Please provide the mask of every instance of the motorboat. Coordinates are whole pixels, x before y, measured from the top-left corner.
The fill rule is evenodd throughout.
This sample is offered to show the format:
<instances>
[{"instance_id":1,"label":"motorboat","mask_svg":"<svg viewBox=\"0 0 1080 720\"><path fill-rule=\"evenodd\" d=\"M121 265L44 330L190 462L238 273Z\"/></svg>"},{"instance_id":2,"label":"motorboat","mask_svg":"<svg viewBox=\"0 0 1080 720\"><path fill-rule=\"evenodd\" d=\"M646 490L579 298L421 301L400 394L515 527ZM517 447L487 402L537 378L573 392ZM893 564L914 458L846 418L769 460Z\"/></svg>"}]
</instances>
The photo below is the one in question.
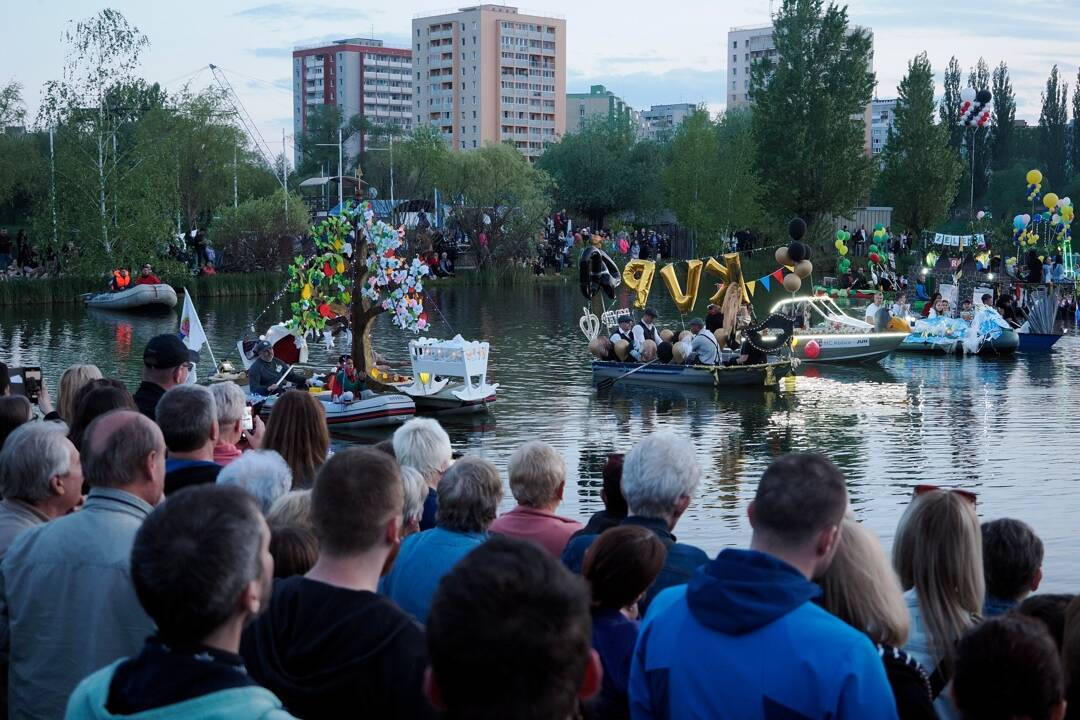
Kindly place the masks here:
<instances>
[{"instance_id":1,"label":"motorboat","mask_svg":"<svg viewBox=\"0 0 1080 720\"><path fill-rule=\"evenodd\" d=\"M105 292L84 296L84 304L88 307L119 311L131 311L157 309L170 309L176 306L178 301L176 291L170 286L166 284L138 284L118 292Z\"/></svg>"},{"instance_id":2,"label":"motorboat","mask_svg":"<svg viewBox=\"0 0 1080 720\"><path fill-rule=\"evenodd\" d=\"M331 430L339 427L360 428L402 424L416 414L416 405L409 397L395 393L377 393L367 390L362 392L358 398L349 400L332 398L329 391L312 388L312 395L321 402L325 411L326 421ZM261 404L261 415L269 415L279 396L263 397L251 394L249 398L254 405ZM348 398L350 394L346 394L343 398Z\"/></svg>"},{"instance_id":3,"label":"motorboat","mask_svg":"<svg viewBox=\"0 0 1080 720\"><path fill-rule=\"evenodd\" d=\"M823 364L877 362L898 348L908 335L908 332L888 331L876 331L873 325L845 314L832 298L827 296L789 298L781 301L773 309L774 313L804 312L809 316L808 327L803 329L795 328L791 351L793 356L806 363Z\"/></svg>"}]
</instances>

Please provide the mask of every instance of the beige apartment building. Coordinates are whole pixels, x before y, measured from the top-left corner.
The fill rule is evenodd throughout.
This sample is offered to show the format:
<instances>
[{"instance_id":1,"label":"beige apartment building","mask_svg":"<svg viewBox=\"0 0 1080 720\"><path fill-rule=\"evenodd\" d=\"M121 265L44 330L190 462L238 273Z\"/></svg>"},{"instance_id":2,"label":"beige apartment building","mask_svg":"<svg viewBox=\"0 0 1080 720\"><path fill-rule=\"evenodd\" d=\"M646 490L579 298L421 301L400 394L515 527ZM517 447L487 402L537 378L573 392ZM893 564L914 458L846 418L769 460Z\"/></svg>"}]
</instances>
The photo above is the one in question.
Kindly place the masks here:
<instances>
[{"instance_id":1,"label":"beige apartment building","mask_svg":"<svg viewBox=\"0 0 1080 720\"><path fill-rule=\"evenodd\" d=\"M413 18L412 27L415 125L427 124L439 129L450 148L468 151L488 143L510 141L532 162L566 130L566 24L563 18L526 15L509 6L487 4L462 8L456 12Z\"/></svg>"}]
</instances>

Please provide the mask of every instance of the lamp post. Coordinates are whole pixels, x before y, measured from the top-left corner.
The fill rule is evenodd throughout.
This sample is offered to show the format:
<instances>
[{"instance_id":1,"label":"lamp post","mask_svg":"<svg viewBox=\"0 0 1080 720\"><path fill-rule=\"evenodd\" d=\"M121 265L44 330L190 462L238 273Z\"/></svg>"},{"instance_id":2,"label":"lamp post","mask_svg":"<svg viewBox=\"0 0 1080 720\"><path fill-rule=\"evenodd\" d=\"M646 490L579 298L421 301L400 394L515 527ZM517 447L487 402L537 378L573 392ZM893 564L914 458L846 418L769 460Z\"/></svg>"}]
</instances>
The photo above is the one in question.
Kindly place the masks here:
<instances>
[{"instance_id":1,"label":"lamp post","mask_svg":"<svg viewBox=\"0 0 1080 720\"><path fill-rule=\"evenodd\" d=\"M338 187L339 212L343 211L343 162L342 139L342 132L339 126L338 133L338 143L319 143L315 146L322 147L332 147L336 146L338 149L338 177L337 175Z\"/></svg>"}]
</instances>

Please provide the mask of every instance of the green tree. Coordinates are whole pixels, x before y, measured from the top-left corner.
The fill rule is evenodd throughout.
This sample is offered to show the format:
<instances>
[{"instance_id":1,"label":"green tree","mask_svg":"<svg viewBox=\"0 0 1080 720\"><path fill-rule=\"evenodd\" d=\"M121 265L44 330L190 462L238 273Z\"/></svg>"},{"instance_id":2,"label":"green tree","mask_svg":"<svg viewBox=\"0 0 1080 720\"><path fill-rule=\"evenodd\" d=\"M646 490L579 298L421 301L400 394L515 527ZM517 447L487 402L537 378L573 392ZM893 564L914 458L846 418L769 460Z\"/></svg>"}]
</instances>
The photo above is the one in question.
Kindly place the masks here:
<instances>
[{"instance_id":1,"label":"green tree","mask_svg":"<svg viewBox=\"0 0 1080 720\"><path fill-rule=\"evenodd\" d=\"M954 55L949 62L944 75L944 90L939 109L940 121L948 128L949 136L949 146L958 151L961 147L964 139L964 127L960 125L961 89L961 69L958 61Z\"/></svg>"},{"instance_id":2,"label":"green tree","mask_svg":"<svg viewBox=\"0 0 1080 720\"><path fill-rule=\"evenodd\" d=\"M719 163L719 140L715 124L705 109L700 107L683 120L676 131L671 146L671 160L664 173L664 183L666 187L669 207L674 211L679 223L701 234L712 234L719 231L718 196L721 179Z\"/></svg>"},{"instance_id":3,"label":"green tree","mask_svg":"<svg viewBox=\"0 0 1080 720\"><path fill-rule=\"evenodd\" d=\"M395 200L416 199L432 199L438 178L443 174L450 152L440 132L428 125L420 125L404 138L395 137L392 148L388 136L369 147L361 167L364 181L377 189L379 198L390 199L390 170L393 163L393 196Z\"/></svg>"},{"instance_id":4,"label":"green tree","mask_svg":"<svg viewBox=\"0 0 1080 720\"><path fill-rule=\"evenodd\" d=\"M776 61L765 60L753 66L751 88L753 131L757 147L757 163L770 210L777 218L802 217L810 227L810 237L824 237L827 216L846 213L863 199L874 175L872 160L865 154L865 109L870 102L875 80L870 66L871 38L866 30L849 27L846 8L823 6L823 0L784 0L775 18L773 36L777 52Z\"/></svg>"},{"instance_id":5,"label":"green tree","mask_svg":"<svg viewBox=\"0 0 1080 720\"><path fill-rule=\"evenodd\" d=\"M1003 60L993 71L992 82L993 106L990 139L992 159L992 166L995 170L1007 167L1013 159L1013 139L1015 119L1016 101L1007 65Z\"/></svg>"},{"instance_id":6,"label":"green tree","mask_svg":"<svg viewBox=\"0 0 1080 720\"><path fill-rule=\"evenodd\" d=\"M296 140L301 161L295 172L302 178L318 175L333 176L338 174L338 131L341 130L343 175L352 175L360 159L357 155L351 154L345 144L356 138L369 134L373 131L373 125L359 113L346 119L342 108L337 105L317 105L308 111L305 129Z\"/></svg>"},{"instance_id":7,"label":"green tree","mask_svg":"<svg viewBox=\"0 0 1080 720\"><path fill-rule=\"evenodd\" d=\"M716 128L719 144L717 211L719 226L725 232L757 226L762 216L762 190L760 178L756 165L756 147L753 136L751 111L743 109L727 110L720 118Z\"/></svg>"},{"instance_id":8,"label":"green tree","mask_svg":"<svg viewBox=\"0 0 1080 720\"><path fill-rule=\"evenodd\" d=\"M3 128L21 125L25 119L25 108L21 95L21 86L16 82L11 82L0 89L0 217L8 217L17 221L28 216L35 202L45 195L46 178L45 174L46 164L44 139L40 134L19 132L6 133Z\"/></svg>"},{"instance_id":9,"label":"green tree","mask_svg":"<svg viewBox=\"0 0 1080 720\"><path fill-rule=\"evenodd\" d=\"M279 188L275 194L246 200L235 207L229 206L222 208L209 233L210 242L220 253L224 269L240 271L280 270L288 266L293 254L293 239L308 228L310 218L301 198L294 194L290 196L286 213L283 191Z\"/></svg>"},{"instance_id":10,"label":"green tree","mask_svg":"<svg viewBox=\"0 0 1080 720\"><path fill-rule=\"evenodd\" d=\"M1062 81L1059 75L1058 65L1054 65L1052 69L1042 96L1042 108L1039 121L1039 138L1038 159L1044 175L1044 190L1061 186L1068 179L1066 175L1066 164L1068 155L1067 136L1068 112L1068 84Z\"/></svg>"},{"instance_id":11,"label":"green tree","mask_svg":"<svg viewBox=\"0 0 1080 720\"><path fill-rule=\"evenodd\" d=\"M1080 71L1078 69L1077 80L1072 99L1072 113L1073 119L1071 127L1070 152L1071 162L1070 174L1074 177L1080 176Z\"/></svg>"},{"instance_id":12,"label":"green tree","mask_svg":"<svg viewBox=\"0 0 1080 720\"><path fill-rule=\"evenodd\" d=\"M894 124L890 129L887 143L882 153L882 185L893 208L893 224L918 234L946 219L951 202L956 195L961 166L957 152L949 147L948 128L934 122L934 86L933 73L925 51L909 62L907 74L899 85Z\"/></svg>"},{"instance_id":13,"label":"green tree","mask_svg":"<svg viewBox=\"0 0 1080 720\"><path fill-rule=\"evenodd\" d=\"M0 130L7 126L22 125L25 120L26 110L21 94L22 88L21 84L15 81L11 81L0 87Z\"/></svg>"}]
</instances>

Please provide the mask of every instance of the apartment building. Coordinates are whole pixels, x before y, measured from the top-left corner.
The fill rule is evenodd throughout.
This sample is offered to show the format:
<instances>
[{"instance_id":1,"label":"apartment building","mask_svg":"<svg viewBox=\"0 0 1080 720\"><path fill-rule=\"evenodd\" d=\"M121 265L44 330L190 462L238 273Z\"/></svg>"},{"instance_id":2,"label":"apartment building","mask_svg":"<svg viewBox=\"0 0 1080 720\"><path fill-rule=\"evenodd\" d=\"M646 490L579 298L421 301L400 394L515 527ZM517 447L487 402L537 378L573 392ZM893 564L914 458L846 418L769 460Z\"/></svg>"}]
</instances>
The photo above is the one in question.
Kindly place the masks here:
<instances>
[{"instance_id":1,"label":"apartment building","mask_svg":"<svg viewBox=\"0 0 1080 720\"><path fill-rule=\"evenodd\" d=\"M591 85L588 93L566 93L566 118L565 127L569 133L580 129L592 118L612 119L618 117L626 119L634 130L637 137L643 137L645 128L641 114L603 85Z\"/></svg>"},{"instance_id":2,"label":"apartment building","mask_svg":"<svg viewBox=\"0 0 1080 720\"><path fill-rule=\"evenodd\" d=\"M462 8L455 12L413 18L412 35L414 60L413 117L415 124L427 124L439 129L451 149L466 150L482 147L486 143L511 142L532 162L566 130L566 21L562 18L524 14L514 7L486 4Z\"/></svg>"},{"instance_id":3,"label":"apartment building","mask_svg":"<svg viewBox=\"0 0 1080 720\"><path fill-rule=\"evenodd\" d=\"M654 105L642 112L642 119L645 126L647 138L656 141L664 141L670 139L684 120L697 109L697 105L693 103L680 103L676 104Z\"/></svg>"},{"instance_id":4,"label":"apartment building","mask_svg":"<svg viewBox=\"0 0 1080 720\"><path fill-rule=\"evenodd\" d=\"M895 120L895 114L897 99L879 99L875 98L872 102L872 127L871 131L872 141L871 151L874 156L879 155L884 149L887 143L889 132Z\"/></svg>"},{"instance_id":5,"label":"apartment building","mask_svg":"<svg viewBox=\"0 0 1080 720\"><path fill-rule=\"evenodd\" d=\"M320 105L335 105L341 107L344 122L357 113L376 125L395 125L403 133L411 131L413 119L412 51L407 48L386 47L380 39L352 38L333 41L327 45L296 47L292 55L294 136L306 130L309 111ZM358 135L346 143L345 152L354 156L361 152L367 139ZM293 161L298 164L302 161L297 150Z\"/></svg>"}]
</instances>

